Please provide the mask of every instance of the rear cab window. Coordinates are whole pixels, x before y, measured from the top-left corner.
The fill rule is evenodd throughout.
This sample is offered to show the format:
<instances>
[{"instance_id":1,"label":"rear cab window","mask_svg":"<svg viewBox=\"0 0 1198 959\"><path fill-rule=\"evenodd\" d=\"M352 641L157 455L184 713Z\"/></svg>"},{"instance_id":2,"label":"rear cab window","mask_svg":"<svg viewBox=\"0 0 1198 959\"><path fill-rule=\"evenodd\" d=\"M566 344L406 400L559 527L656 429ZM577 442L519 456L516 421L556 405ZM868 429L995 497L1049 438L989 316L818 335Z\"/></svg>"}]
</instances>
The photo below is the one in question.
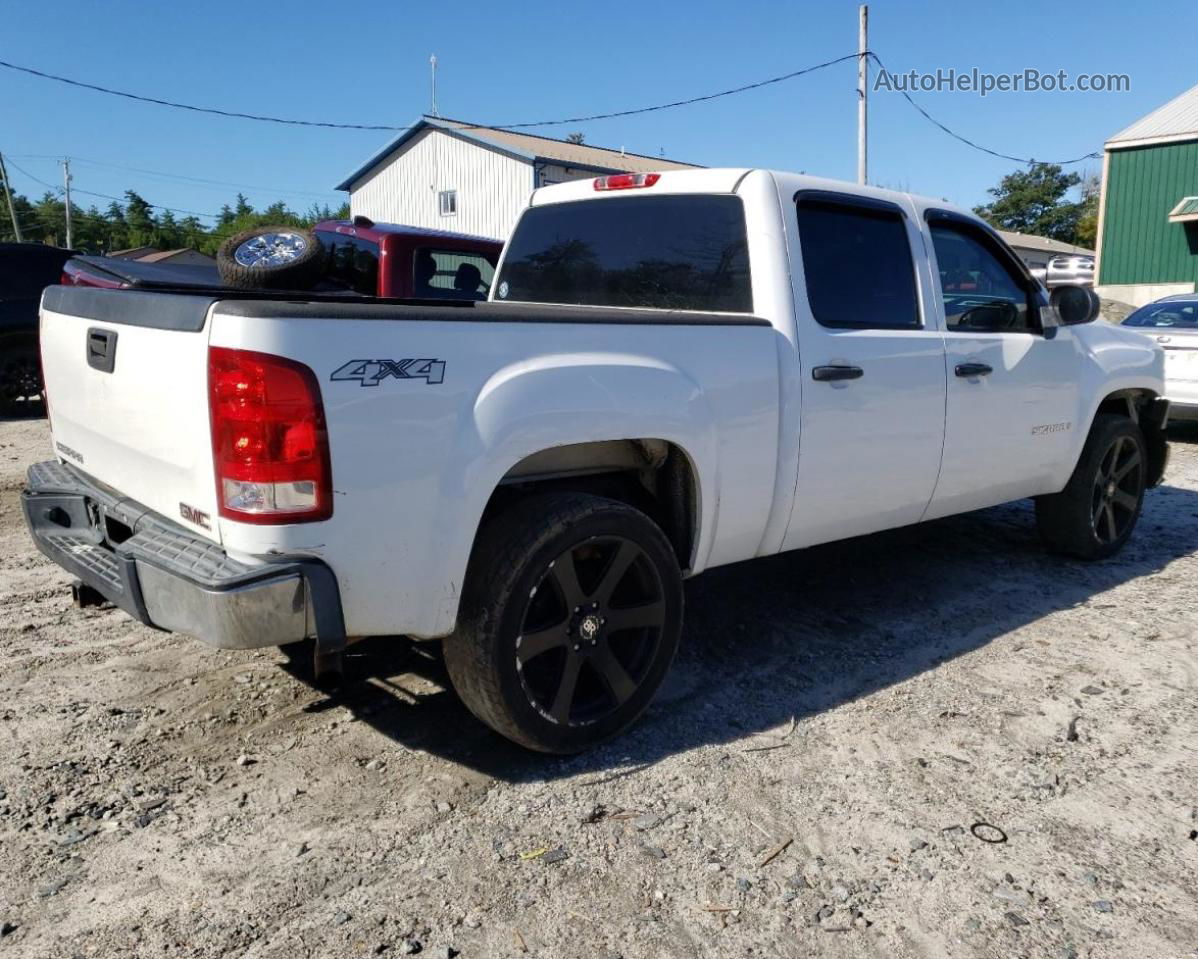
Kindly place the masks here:
<instances>
[{"instance_id":1,"label":"rear cab window","mask_svg":"<svg viewBox=\"0 0 1198 959\"><path fill-rule=\"evenodd\" d=\"M730 195L671 194L667 195L608 197L530 207L523 215L510 239L496 289L495 300L578 305L742 313L753 312L744 209L740 198Z\"/></svg>"},{"instance_id":2,"label":"rear cab window","mask_svg":"<svg viewBox=\"0 0 1198 959\"><path fill-rule=\"evenodd\" d=\"M355 236L320 230L315 233L326 252L325 278L339 285L348 287L361 295L378 296L378 278L380 253L378 244Z\"/></svg>"}]
</instances>

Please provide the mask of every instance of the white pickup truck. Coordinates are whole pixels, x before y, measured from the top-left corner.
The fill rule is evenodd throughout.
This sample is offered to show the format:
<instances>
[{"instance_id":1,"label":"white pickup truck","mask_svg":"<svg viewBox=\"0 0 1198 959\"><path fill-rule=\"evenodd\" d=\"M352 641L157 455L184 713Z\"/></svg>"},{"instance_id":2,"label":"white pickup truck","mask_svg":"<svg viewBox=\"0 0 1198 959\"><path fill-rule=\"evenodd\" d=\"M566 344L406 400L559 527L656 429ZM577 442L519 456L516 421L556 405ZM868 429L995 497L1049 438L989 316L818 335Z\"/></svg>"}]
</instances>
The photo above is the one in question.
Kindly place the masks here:
<instances>
[{"instance_id":1,"label":"white pickup truck","mask_svg":"<svg viewBox=\"0 0 1198 959\"><path fill-rule=\"evenodd\" d=\"M626 728L650 702L676 652L683 618L682 579L716 566L1031 497L1048 547L1086 559L1114 554L1133 533L1145 490L1161 481L1167 457L1162 350L1139 334L1098 322L1092 293L1044 290L992 230L974 216L931 199L780 172L714 169L602 177L536 191L487 283L491 301L454 307L330 297L49 288L42 303L41 335L55 460L31 467L22 503L40 549L76 576L79 597L109 600L146 623L232 649L314 641L318 673L336 669L346 641L380 634L443 639L447 668L466 706L502 734L537 751L579 751Z\"/></svg>"}]
</instances>

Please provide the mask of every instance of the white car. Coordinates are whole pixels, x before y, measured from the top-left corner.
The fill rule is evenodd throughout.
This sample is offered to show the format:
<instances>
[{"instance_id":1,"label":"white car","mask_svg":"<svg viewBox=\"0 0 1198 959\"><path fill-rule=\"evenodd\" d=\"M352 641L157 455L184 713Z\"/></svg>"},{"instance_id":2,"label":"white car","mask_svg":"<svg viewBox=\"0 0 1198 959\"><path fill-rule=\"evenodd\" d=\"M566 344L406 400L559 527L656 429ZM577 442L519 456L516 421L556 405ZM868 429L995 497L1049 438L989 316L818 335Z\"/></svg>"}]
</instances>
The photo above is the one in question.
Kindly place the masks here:
<instances>
[{"instance_id":1,"label":"white car","mask_svg":"<svg viewBox=\"0 0 1198 959\"><path fill-rule=\"evenodd\" d=\"M1138 309L1126 318L1121 325L1139 330L1152 338L1163 348L1165 355L1166 395L1171 402L1171 419L1198 420L1198 294L1183 294L1166 297Z\"/></svg>"},{"instance_id":2,"label":"white car","mask_svg":"<svg viewBox=\"0 0 1198 959\"><path fill-rule=\"evenodd\" d=\"M1095 323L1097 299L1076 287L1047 296L990 226L935 199L765 170L713 169L600 177L537 190L505 248L488 303L444 307L304 294L172 293L51 287L42 300L42 346L56 460L32 467L22 502L37 546L78 578L80 600L107 598L144 622L228 648L315 641L317 674L335 670L348 638L400 634L443 641L447 668L465 705L502 734L533 749L571 753L617 734L647 707L675 655L682 624L682 579L726 564L1035 496L1040 529L1049 547L1083 558L1110 556L1132 536L1145 490L1160 481L1166 460L1163 350L1135 332Z\"/></svg>"}]
</instances>

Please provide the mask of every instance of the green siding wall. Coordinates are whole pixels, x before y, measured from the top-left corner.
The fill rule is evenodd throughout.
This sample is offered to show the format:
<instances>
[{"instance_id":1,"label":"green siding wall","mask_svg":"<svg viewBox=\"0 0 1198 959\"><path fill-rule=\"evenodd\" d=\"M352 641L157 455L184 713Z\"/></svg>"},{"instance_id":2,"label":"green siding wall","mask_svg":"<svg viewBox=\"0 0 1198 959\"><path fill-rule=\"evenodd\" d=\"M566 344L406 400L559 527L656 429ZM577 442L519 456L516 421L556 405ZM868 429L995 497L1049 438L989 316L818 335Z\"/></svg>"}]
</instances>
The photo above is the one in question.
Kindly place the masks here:
<instances>
[{"instance_id":1,"label":"green siding wall","mask_svg":"<svg viewBox=\"0 0 1198 959\"><path fill-rule=\"evenodd\" d=\"M1099 282L1103 284L1198 282L1198 226L1167 222L1168 214L1183 196L1198 195L1198 141L1110 151L1101 264Z\"/></svg>"}]
</instances>

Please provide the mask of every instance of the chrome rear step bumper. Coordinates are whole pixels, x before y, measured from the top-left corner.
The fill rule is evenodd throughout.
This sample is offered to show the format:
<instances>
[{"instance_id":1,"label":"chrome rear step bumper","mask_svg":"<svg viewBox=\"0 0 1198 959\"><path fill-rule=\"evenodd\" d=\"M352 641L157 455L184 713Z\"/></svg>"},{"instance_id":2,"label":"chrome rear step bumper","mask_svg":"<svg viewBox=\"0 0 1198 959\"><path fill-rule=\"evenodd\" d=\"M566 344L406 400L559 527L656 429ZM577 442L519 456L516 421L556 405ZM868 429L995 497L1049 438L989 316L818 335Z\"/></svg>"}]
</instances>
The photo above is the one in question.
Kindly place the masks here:
<instances>
[{"instance_id":1,"label":"chrome rear step bumper","mask_svg":"<svg viewBox=\"0 0 1198 959\"><path fill-rule=\"evenodd\" d=\"M330 652L344 646L344 624L337 581L327 566L312 558L284 558L261 565L249 565L229 557L219 546L198 538L133 501L118 495L67 464L51 461L32 465L21 498L26 521L36 544L45 555L140 622L163 630L190 634L217 648L242 649L283 645L313 637Z\"/></svg>"}]
</instances>

